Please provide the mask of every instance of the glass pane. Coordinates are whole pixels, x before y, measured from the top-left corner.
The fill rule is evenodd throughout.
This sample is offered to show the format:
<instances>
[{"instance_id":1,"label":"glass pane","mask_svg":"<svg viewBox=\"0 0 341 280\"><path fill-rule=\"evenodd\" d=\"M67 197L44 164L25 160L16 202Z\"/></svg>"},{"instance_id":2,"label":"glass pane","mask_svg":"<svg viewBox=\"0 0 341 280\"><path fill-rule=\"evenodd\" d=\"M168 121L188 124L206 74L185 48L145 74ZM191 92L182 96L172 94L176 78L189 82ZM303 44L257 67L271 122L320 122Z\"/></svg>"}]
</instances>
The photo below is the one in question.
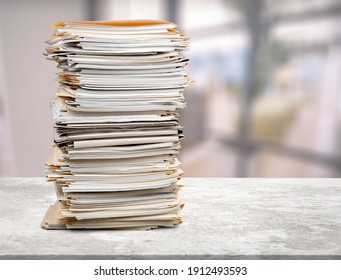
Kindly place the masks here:
<instances>
[{"instance_id":1,"label":"glass pane","mask_svg":"<svg viewBox=\"0 0 341 280\"><path fill-rule=\"evenodd\" d=\"M179 159L180 159L186 177L234 177L237 157L236 156L235 149L217 141L212 140L208 140L190 149L184 149L180 155Z\"/></svg>"},{"instance_id":2,"label":"glass pane","mask_svg":"<svg viewBox=\"0 0 341 280\"><path fill-rule=\"evenodd\" d=\"M337 138L340 132L340 105L341 101L339 91L341 85L339 75L341 68L341 50L338 38L338 28L341 23L341 15L331 17L327 14L323 17L315 18L313 13L311 19L302 21L298 19L288 22L272 25L263 31L259 55L260 59L257 66L263 72L258 78L257 96L252 107L251 130L251 137L256 140L274 142L312 152L316 154L329 155L335 156L340 155Z\"/></svg>"},{"instance_id":3,"label":"glass pane","mask_svg":"<svg viewBox=\"0 0 341 280\"><path fill-rule=\"evenodd\" d=\"M231 22L240 21L242 17L242 13L231 4L235 4L234 1L216 0L210 0L209 2L206 0L182 0L178 1L180 5L179 12L179 20L181 24L181 27L187 31L192 30L197 30L202 28L206 28L220 26L225 25Z\"/></svg>"},{"instance_id":4,"label":"glass pane","mask_svg":"<svg viewBox=\"0 0 341 280\"><path fill-rule=\"evenodd\" d=\"M292 157L277 153L273 153L265 151L258 151L251 156L249 160L249 177L274 177L283 178L294 177L301 178L318 177L322 178L335 177L340 177L341 174L339 170L330 166L316 162L312 162L308 160L304 160L299 158Z\"/></svg>"},{"instance_id":5,"label":"glass pane","mask_svg":"<svg viewBox=\"0 0 341 280\"><path fill-rule=\"evenodd\" d=\"M340 1L336 0L287 0L283 1L271 0L263 0L264 8L263 13L266 15L276 15L291 14L310 11L318 11L325 8L328 8L334 4L336 4Z\"/></svg>"},{"instance_id":6,"label":"glass pane","mask_svg":"<svg viewBox=\"0 0 341 280\"><path fill-rule=\"evenodd\" d=\"M239 98L243 91L245 76L245 61L248 50L248 35L243 28L234 29L229 27L236 22L241 22L244 13L234 1L224 1L216 0L207 5L207 1L198 1L186 0L179 2L180 17L179 22L183 30L190 38L191 49L188 55L190 59L189 67L190 77L196 81L185 91L187 108L180 112L180 121L184 126L185 138L182 143L183 149L180 158L183 164L187 176L205 176L230 177L235 175L236 155L236 148L225 143L224 138L236 138L238 131Z\"/></svg>"},{"instance_id":7,"label":"glass pane","mask_svg":"<svg viewBox=\"0 0 341 280\"><path fill-rule=\"evenodd\" d=\"M341 106L339 90L341 86L338 78L341 68L341 53L339 29L341 25L340 4L336 1L324 1L320 0L308 1L279 1L270 0L240 1L212 1L207 6L207 1L181 1L179 22L191 39L190 68L191 76L198 81L186 91L188 106L183 115L186 138L183 143L184 148L183 155L184 162L191 150L199 146L198 153L203 155L206 143L214 143L213 147L225 147L231 151L246 176L255 175L251 170L247 173L251 161L264 167L266 171L258 172L256 176L277 176L270 164L262 164L262 157L253 157L252 148L248 150L245 145L256 148L258 142L267 145L272 143L310 153L309 159L327 156L335 159L340 158L339 145ZM308 172L303 168L292 169L292 176L307 177L326 176L318 170L322 169L331 176L336 173L332 167L324 164L318 168L313 168ZM297 162L302 162L295 153L285 154L276 154L276 161ZM218 155L212 152L205 165L218 162ZM246 131L239 131L240 122L249 124ZM224 168L236 171L236 166ZM305 161L303 166L315 164Z\"/></svg>"}]
</instances>

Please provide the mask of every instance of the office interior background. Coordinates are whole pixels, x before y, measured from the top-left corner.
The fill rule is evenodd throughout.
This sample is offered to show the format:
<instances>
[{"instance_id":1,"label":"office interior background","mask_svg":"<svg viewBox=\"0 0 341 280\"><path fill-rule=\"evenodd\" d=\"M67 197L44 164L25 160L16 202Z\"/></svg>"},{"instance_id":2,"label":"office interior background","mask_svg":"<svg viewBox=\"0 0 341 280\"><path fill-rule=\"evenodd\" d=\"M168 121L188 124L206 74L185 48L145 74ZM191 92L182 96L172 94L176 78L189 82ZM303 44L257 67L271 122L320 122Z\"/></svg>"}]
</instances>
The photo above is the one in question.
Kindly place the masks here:
<instances>
[{"instance_id":1,"label":"office interior background","mask_svg":"<svg viewBox=\"0 0 341 280\"><path fill-rule=\"evenodd\" d=\"M187 108L180 111L185 137L180 157L186 176L197 177L341 177L341 28L341 0L335 0L113 0L61 0L57 1L29 0L0 0L0 176L42 176L44 165L51 148L53 133L49 103L56 91L56 65L43 57L44 41L50 37L52 21L65 21L144 18L169 20L178 24L181 31L190 37L191 43L189 73L195 83L186 90Z\"/></svg>"}]
</instances>

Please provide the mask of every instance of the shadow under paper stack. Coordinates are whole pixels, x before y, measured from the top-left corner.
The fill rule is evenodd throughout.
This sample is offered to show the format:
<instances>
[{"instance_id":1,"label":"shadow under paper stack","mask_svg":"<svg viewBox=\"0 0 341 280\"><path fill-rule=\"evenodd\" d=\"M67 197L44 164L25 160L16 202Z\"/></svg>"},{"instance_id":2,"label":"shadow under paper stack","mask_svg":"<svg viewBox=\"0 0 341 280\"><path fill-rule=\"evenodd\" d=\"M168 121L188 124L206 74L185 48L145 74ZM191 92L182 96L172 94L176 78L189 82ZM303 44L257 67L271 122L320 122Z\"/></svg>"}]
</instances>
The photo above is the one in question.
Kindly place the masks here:
<instances>
[{"instance_id":1,"label":"shadow under paper stack","mask_svg":"<svg viewBox=\"0 0 341 280\"><path fill-rule=\"evenodd\" d=\"M180 211L183 205L177 191L182 187L180 178L183 172L175 155L179 152L183 129L179 124L176 109L185 107L183 92L186 85L190 82L184 69L188 60L182 54L188 47L188 39L179 32L175 24L163 21L136 20L130 21L77 22L55 24L53 37L48 41L47 58L58 62L58 68L62 70L58 75L60 85L56 97L51 103L55 130L54 151L45 171L48 181L54 181L58 199L56 203L49 208L41 225L45 229L109 228L144 229L175 226L182 222Z\"/></svg>"}]
</instances>

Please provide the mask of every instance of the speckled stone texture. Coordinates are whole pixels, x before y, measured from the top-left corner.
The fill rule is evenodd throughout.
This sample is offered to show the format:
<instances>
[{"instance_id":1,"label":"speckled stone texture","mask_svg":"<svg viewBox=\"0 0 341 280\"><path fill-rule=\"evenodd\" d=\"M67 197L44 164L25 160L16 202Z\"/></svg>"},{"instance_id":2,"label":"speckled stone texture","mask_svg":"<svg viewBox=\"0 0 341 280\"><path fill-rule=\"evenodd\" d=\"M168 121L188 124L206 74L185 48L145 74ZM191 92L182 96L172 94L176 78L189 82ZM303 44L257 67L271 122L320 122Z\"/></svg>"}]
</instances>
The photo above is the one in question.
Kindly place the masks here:
<instances>
[{"instance_id":1,"label":"speckled stone texture","mask_svg":"<svg viewBox=\"0 0 341 280\"><path fill-rule=\"evenodd\" d=\"M301 259L341 259L341 179L250 179L184 178L185 186L181 193L185 206L183 211L184 223L175 229L160 229L148 231L80 230L44 230L39 227L48 207L56 198L53 187L42 178L1 178L0 185L0 258L5 259L264 259L268 258Z\"/></svg>"}]
</instances>

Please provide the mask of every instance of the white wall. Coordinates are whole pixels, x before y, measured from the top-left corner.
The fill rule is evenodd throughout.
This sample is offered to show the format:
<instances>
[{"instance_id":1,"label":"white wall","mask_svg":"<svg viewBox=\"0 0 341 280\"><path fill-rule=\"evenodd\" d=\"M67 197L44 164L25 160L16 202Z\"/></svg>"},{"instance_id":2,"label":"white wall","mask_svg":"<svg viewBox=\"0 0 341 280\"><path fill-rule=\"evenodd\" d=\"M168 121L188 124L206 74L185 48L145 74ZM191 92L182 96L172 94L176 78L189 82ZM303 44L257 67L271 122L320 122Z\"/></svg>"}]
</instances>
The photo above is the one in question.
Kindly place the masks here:
<instances>
[{"instance_id":1,"label":"white wall","mask_svg":"<svg viewBox=\"0 0 341 280\"><path fill-rule=\"evenodd\" d=\"M13 176L15 173L14 164L13 151L10 126L9 112L8 107L7 92L7 82L5 78L4 60L3 43L1 25L0 26L0 176Z\"/></svg>"},{"instance_id":2,"label":"white wall","mask_svg":"<svg viewBox=\"0 0 341 280\"><path fill-rule=\"evenodd\" d=\"M2 79L6 81L6 97L8 105L9 121L7 129L11 134L14 156L15 174L7 174L15 176L42 176L44 163L49 154L52 142L52 120L49 105L57 87L55 73L57 72L56 63L47 60L43 57L44 47L44 41L49 38L51 30L50 26L53 21L76 20L84 20L86 11L86 1L78 0L69 1L65 0L52 1L26 0L0 0L0 15L2 51L3 62L0 66L4 73Z\"/></svg>"}]
</instances>

